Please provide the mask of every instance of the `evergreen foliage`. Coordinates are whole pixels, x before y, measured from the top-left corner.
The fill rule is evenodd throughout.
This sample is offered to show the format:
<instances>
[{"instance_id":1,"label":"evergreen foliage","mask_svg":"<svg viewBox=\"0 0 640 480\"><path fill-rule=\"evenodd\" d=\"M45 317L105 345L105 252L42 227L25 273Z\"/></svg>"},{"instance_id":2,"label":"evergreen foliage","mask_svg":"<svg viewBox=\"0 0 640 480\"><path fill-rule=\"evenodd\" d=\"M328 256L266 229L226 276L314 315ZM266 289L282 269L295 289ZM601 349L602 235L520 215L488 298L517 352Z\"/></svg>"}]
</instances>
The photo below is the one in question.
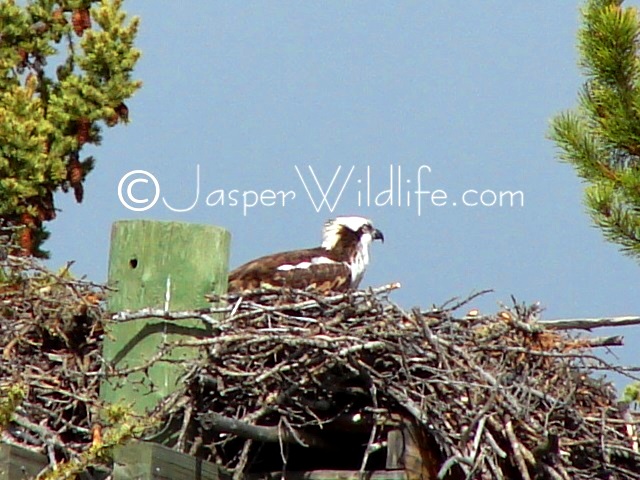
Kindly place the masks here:
<instances>
[{"instance_id":1,"label":"evergreen foliage","mask_svg":"<svg viewBox=\"0 0 640 480\"><path fill-rule=\"evenodd\" d=\"M141 53L133 46L138 27L138 19L134 18L127 22L125 13L121 11L122 0L32 0L17 3L13 0L0 0L0 215L5 227L20 226L20 243L24 254L47 255L40 248L42 241L48 236L43 224L56 216L53 194L61 189L65 192L72 189L78 202L83 201L83 181L95 163L92 157L80 158L83 145L101 143L101 125L113 126L128 121L128 109L124 102L142 85L130 76Z\"/></svg>"},{"instance_id":2,"label":"evergreen foliage","mask_svg":"<svg viewBox=\"0 0 640 480\"><path fill-rule=\"evenodd\" d=\"M640 68L639 45L640 21L636 7L622 7L622 0L587 0L582 12L582 25L577 36L581 67L587 79L579 95L579 103L576 109L562 113L552 120L550 135L560 149L560 158L574 166L579 176L586 181L585 203L596 225L602 228L607 239L619 244L625 253L640 260Z\"/></svg>"}]
</instances>

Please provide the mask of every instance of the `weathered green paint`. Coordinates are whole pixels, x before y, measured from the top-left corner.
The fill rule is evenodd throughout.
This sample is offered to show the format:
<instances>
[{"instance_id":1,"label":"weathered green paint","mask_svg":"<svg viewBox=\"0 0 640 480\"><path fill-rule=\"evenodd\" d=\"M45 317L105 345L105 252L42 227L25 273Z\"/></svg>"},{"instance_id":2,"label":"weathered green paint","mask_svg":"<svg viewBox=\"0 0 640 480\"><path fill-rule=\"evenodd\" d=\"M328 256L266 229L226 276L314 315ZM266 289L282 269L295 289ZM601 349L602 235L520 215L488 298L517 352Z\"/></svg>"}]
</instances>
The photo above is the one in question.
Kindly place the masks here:
<instances>
[{"instance_id":1,"label":"weathered green paint","mask_svg":"<svg viewBox=\"0 0 640 480\"><path fill-rule=\"evenodd\" d=\"M161 445L144 442L133 442L115 450L114 459L113 480L224 480L230 477L221 475L216 465L188 455L182 454Z\"/></svg>"},{"instance_id":2,"label":"weathered green paint","mask_svg":"<svg viewBox=\"0 0 640 480\"><path fill-rule=\"evenodd\" d=\"M0 444L0 480L17 480L34 478L42 469L48 465L48 461L47 457L38 453L14 445L4 444Z\"/></svg>"},{"instance_id":3,"label":"weathered green paint","mask_svg":"<svg viewBox=\"0 0 640 480\"><path fill-rule=\"evenodd\" d=\"M109 285L117 289L108 296L108 311L115 312L128 310L133 311L148 307L164 309L167 289L170 293L169 310L176 311L207 307L204 297L207 293L225 293L227 285L230 234L220 227L183 223L136 220L113 223L109 264ZM167 321L156 318L107 324L103 350L105 360L120 369L144 365L167 342L207 335L207 327L201 320ZM157 363L145 374L136 371L124 379L110 379L101 385L101 398L107 402L125 401L132 404L135 412L144 414L175 389L183 368L178 360L195 358L198 354L197 349L174 349L172 359L179 362Z\"/></svg>"}]
</instances>

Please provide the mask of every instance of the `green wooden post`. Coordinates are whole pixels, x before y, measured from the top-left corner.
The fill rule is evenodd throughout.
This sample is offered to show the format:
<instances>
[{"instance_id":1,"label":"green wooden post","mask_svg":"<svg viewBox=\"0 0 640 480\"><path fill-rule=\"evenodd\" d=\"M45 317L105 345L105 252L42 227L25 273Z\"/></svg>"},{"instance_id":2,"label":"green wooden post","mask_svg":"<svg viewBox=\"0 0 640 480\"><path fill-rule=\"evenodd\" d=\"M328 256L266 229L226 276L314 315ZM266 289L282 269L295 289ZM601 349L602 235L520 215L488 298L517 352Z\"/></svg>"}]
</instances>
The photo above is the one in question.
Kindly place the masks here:
<instances>
[{"instance_id":1,"label":"green wooden post","mask_svg":"<svg viewBox=\"0 0 640 480\"><path fill-rule=\"evenodd\" d=\"M230 234L220 227L172 222L133 220L113 223L109 265L109 284L118 290L109 294L108 309L113 312L146 308L165 308L167 302L170 312L206 307L205 293L226 293ZM129 368L147 363L164 343L207 334L207 327L200 319L169 321L158 319L144 319L107 325L103 349L104 359L118 368ZM118 378L104 381L101 386L101 398L109 402L124 401L132 404L136 413L143 414L155 407L159 401L177 388L176 382L184 370L179 362L159 362L149 369L146 376L143 372L132 373L126 379ZM173 350L172 360L193 359L198 355L197 349L184 349Z\"/></svg>"},{"instance_id":2,"label":"green wooden post","mask_svg":"<svg viewBox=\"0 0 640 480\"><path fill-rule=\"evenodd\" d=\"M223 474L215 464L194 457L179 453L164 446L146 442L133 442L125 446L119 447L115 450L114 457L113 480L229 480L231 476Z\"/></svg>"},{"instance_id":3,"label":"green wooden post","mask_svg":"<svg viewBox=\"0 0 640 480\"><path fill-rule=\"evenodd\" d=\"M40 471L48 465L48 459L43 455L27 449L13 445L5 444L0 444L0 480L18 480L35 478Z\"/></svg>"}]
</instances>

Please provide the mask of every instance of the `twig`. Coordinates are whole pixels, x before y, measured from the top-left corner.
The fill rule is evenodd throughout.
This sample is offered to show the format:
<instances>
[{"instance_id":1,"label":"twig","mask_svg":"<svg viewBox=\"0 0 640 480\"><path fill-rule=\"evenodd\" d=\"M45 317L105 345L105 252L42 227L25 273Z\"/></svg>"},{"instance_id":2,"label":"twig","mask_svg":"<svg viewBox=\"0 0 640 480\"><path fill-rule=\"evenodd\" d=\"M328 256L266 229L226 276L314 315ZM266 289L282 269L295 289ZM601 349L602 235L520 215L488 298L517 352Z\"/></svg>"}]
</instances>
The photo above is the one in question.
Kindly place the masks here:
<instances>
[{"instance_id":1,"label":"twig","mask_svg":"<svg viewBox=\"0 0 640 480\"><path fill-rule=\"evenodd\" d=\"M238 462L234 470L232 478L234 480L242 480L244 477L244 470L248 462L249 457L249 453L253 442L254 441L250 439L246 439L244 443Z\"/></svg>"},{"instance_id":2,"label":"twig","mask_svg":"<svg viewBox=\"0 0 640 480\"><path fill-rule=\"evenodd\" d=\"M231 433L243 438L264 442L279 442L281 438L278 427L269 427L252 425L243 421L231 418L225 417L215 412L209 412L202 415L200 419L207 427L216 432ZM288 432L283 433L282 440L288 443L301 443L305 446L309 446L317 448L328 448L331 446L320 438L306 432L298 431L294 433Z\"/></svg>"},{"instance_id":3,"label":"twig","mask_svg":"<svg viewBox=\"0 0 640 480\"><path fill-rule=\"evenodd\" d=\"M452 468L456 465L462 466L463 465L473 466L472 460L465 456L460 455L456 455L447 459L440 468L437 475L437 479L444 479Z\"/></svg>"},{"instance_id":4,"label":"twig","mask_svg":"<svg viewBox=\"0 0 640 480\"><path fill-rule=\"evenodd\" d=\"M177 443L177 447L179 451L184 453L185 449L186 435L190 424L193 411L193 407L190 403L186 405L184 411L184 415L182 425L178 437Z\"/></svg>"},{"instance_id":5,"label":"twig","mask_svg":"<svg viewBox=\"0 0 640 480\"><path fill-rule=\"evenodd\" d=\"M373 448L377 434L378 425L374 414L374 421L372 425L370 435L368 441L366 445L361 464L359 472L359 479L364 480L365 472L368 460ZM373 408L378 409L377 392L376 385L372 383L369 390L370 390L371 399L372 399Z\"/></svg>"},{"instance_id":6,"label":"twig","mask_svg":"<svg viewBox=\"0 0 640 480\"><path fill-rule=\"evenodd\" d=\"M439 307L438 310L439 311L453 312L477 298L483 295L493 292L493 289L486 289L474 292L465 298L460 300L456 297L449 300ZM457 302L453 304L453 302L457 300ZM449 305L451 303L454 305Z\"/></svg>"},{"instance_id":7,"label":"twig","mask_svg":"<svg viewBox=\"0 0 640 480\"><path fill-rule=\"evenodd\" d=\"M510 419L505 425L505 429L506 435L510 443L512 451L515 461L517 467L523 480L531 480L526 463L522 454L521 445L514 433L512 423Z\"/></svg>"},{"instance_id":8,"label":"twig","mask_svg":"<svg viewBox=\"0 0 640 480\"><path fill-rule=\"evenodd\" d=\"M627 326L640 324L640 316L621 316L617 317L583 318L549 320L539 321L538 323L546 328L562 330L575 329L584 329L589 330L594 328Z\"/></svg>"}]
</instances>

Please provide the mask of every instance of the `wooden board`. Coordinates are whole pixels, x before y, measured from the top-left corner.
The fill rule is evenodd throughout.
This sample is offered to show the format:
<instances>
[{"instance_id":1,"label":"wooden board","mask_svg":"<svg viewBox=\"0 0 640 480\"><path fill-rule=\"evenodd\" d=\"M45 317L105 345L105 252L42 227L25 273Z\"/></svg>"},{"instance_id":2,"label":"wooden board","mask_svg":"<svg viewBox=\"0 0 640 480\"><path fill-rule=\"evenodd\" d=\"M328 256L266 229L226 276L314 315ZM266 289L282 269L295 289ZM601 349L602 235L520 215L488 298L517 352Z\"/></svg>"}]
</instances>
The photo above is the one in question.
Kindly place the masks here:
<instances>
[{"instance_id":1,"label":"wooden board","mask_svg":"<svg viewBox=\"0 0 640 480\"><path fill-rule=\"evenodd\" d=\"M229 476L221 475L216 465L185 454L179 453L161 445L147 442L134 442L125 446L117 448L114 454L113 480L230 480Z\"/></svg>"},{"instance_id":2,"label":"wooden board","mask_svg":"<svg viewBox=\"0 0 640 480\"><path fill-rule=\"evenodd\" d=\"M43 455L33 451L13 445L5 444L0 444L0 480L18 480L34 478L40 471L48 465L47 458Z\"/></svg>"},{"instance_id":3,"label":"wooden board","mask_svg":"<svg viewBox=\"0 0 640 480\"><path fill-rule=\"evenodd\" d=\"M405 474L407 480L436 480L439 467L439 463L434 452L435 447L431 445L423 429L408 419L403 419L401 428L390 431L387 436L387 449L386 468L392 470L401 469Z\"/></svg>"},{"instance_id":4,"label":"wooden board","mask_svg":"<svg viewBox=\"0 0 640 480\"><path fill-rule=\"evenodd\" d=\"M226 230L215 226L141 220L137 221L120 221L113 224L109 264L109 285L117 289L108 296L108 311L115 312L129 310L133 311L148 307L164 309L169 297L168 309L172 311L189 310L206 307L205 293L226 293L230 236ZM104 359L117 368L129 368L146 364L162 345L181 340L208 336L208 328L201 320L171 321L155 319L145 319L127 322L107 324L103 350ZM123 379L105 381L101 386L101 398L108 402L125 401L132 404L135 413L144 414L176 389L176 383L183 371L180 360L193 359L198 355L198 349L174 349L171 359L178 362L157 363L145 372L136 372Z\"/></svg>"}]
</instances>

